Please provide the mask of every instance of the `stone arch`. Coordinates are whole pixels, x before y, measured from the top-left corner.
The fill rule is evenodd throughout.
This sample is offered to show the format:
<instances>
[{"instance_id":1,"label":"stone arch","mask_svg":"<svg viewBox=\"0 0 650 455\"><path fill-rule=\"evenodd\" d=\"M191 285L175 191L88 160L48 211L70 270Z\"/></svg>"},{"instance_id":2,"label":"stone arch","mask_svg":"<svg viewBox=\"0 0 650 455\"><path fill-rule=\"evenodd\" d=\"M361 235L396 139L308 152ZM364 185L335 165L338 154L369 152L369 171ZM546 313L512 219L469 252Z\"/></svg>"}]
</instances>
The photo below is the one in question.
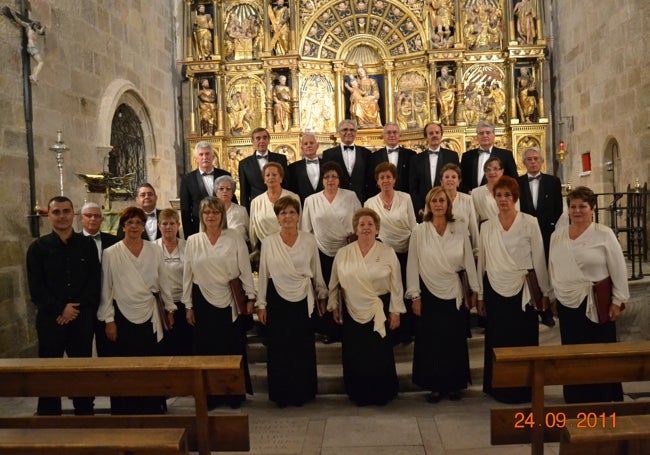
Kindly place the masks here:
<instances>
[{"instance_id":1,"label":"stone arch","mask_svg":"<svg viewBox=\"0 0 650 455\"><path fill-rule=\"evenodd\" d=\"M605 138L601 162L603 166L602 180L603 184L603 191L610 192L626 191L620 186L621 178L622 164L620 154L618 140L613 136L609 135Z\"/></svg>"},{"instance_id":2,"label":"stone arch","mask_svg":"<svg viewBox=\"0 0 650 455\"><path fill-rule=\"evenodd\" d=\"M97 125L97 138L98 148L107 154L111 147L111 128L113 117L118 107L122 104L126 104L133 110L140 121L142 127L145 150L145 158L153 160L158 160L157 156L154 132L149 109L145 103L144 98L134 84L127 80L121 79L117 79L110 83L104 92L100 102Z\"/></svg>"}]
</instances>

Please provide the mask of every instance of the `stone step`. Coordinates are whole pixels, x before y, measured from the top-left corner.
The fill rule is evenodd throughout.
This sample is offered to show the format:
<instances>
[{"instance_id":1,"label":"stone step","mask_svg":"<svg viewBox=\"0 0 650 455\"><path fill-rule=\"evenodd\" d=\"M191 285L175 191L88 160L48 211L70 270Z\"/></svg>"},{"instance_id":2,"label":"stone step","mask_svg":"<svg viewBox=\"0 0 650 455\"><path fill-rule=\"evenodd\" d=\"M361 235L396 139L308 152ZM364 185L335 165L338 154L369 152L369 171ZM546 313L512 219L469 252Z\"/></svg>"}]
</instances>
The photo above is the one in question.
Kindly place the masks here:
<instances>
[{"instance_id":1,"label":"stone step","mask_svg":"<svg viewBox=\"0 0 650 455\"><path fill-rule=\"evenodd\" d=\"M316 341L318 389L318 394L344 394L343 375L341 361L341 343L325 344ZM248 351L249 367L254 393L267 393L266 349L257 336L252 335L249 339ZM474 386L482 385L484 350L484 336L481 328L472 328L472 338L468 339L468 346L470 361L470 369L471 381ZM401 392L419 391L419 389L411 380L413 344L407 346L397 345L395 351L396 368ZM539 339L540 345L556 345L560 343L559 327L549 328L540 324L539 329Z\"/></svg>"}]
</instances>

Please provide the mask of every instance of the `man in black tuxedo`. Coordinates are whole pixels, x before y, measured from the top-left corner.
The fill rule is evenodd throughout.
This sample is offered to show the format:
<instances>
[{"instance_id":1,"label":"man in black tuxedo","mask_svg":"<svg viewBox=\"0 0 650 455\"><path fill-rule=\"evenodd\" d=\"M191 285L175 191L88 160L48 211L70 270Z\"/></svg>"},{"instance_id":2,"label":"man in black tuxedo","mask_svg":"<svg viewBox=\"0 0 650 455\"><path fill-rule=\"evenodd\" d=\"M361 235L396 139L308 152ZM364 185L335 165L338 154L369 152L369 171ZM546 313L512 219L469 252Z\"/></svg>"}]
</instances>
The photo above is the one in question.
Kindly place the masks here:
<instances>
[{"instance_id":1,"label":"man in black tuxedo","mask_svg":"<svg viewBox=\"0 0 650 455\"><path fill-rule=\"evenodd\" d=\"M136 205L142 209L147 216L147 220L145 224L145 228L141 236L143 240L154 241L162 236L161 232L158 227L157 221L160 210L156 209L157 197L154 187L150 183L145 182L138 188L135 199ZM122 227L118 227L117 236L119 240L123 239L125 235Z\"/></svg>"},{"instance_id":2,"label":"man in black tuxedo","mask_svg":"<svg viewBox=\"0 0 650 455\"><path fill-rule=\"evenodd\" d=\"M523 162L528 172L518 178L520 190L520 210L537 218L543 240L546 259L548 261L550 238L555 229L555 225L563 211L563 205L561 183L557 177L540 172L544 161L543 155L538 147L528 147L523 154ZM540 314L543 323L552 328L555 323L550 309Z\"/></svg>"},{"instance_id":3,"label":"man in black tuxedo","mask_svg":"<svg viewBox=\"0 0 650 455\"><path fill-rule=\"evenodd\" d=\"M304 159L296 161L288 166L288 189L293 192L299 195L302 204L304 204L305 199L309 196L323 190L322 176L320 170L321 160L317 157L318 145L315 135L312 133L305 133L301 139L301 151Z\"/></svg>"},{"instance_id":4,"label":"man in black tuxedo","mask_svg":"<svg viewBox=\"0 0 650 455\"><path fill-rule=\"evenodd\" d=\"M268 151L271 136L265 128L255 128L252 133L252 142L253 146L256 151L250 156L240 161L238 169L240 190L240 202L250 213L250 204L253 199L263 193L267 190L262 173L263 166L269 162L278 162L283 168L285 176L287 175L287 159L285 155ZM286 187L286 177L281 186Z\"/></svg>"},{"instance_id":5,"label":"man in black tuxedo","mask_svg":"<svg viewBox=\"0 0 650 455\"><path fill-rule=\"evenodd\" d=\"M398 124L395 122L387 122L383 130L384 147L372 153L369 172L374 180L374 170L377 165L383 162L389 162L396 166L397 172L397 178L394 189L402 192L409 193L409 173L411 158L416 155L415 151L406 148L399 145L400 131ZM379 193L379 187L375 184L369 186L369 197Z\"/></svg>"},{"instance_id":6,"label":"man in black tuxedo","mask_svg":"<svg viewBox=\"0 0 650 455\"><path fill-rule=\"evenodd\" d=\"M182 178L180 188L180 194L181 216L184 235L186 239L191 235L199 232L200 221L199 208L201 200L206 197L214 195L214 180L219 177L225 175L230 176L230 172L214 167L215 156L213 148L211 143L207 141L200 141L195 145L194 152L194 156L198 165L197 169L187 174Z\"/></svg>"},{"instance_id":7,"label":"man in black tuxedo","mask_svg":"<svg viewBox=\"0 0 650 455\"><path fill-rule=\"evenodd\" d=\"M80 220L83 228L82 232L84 236L91 237L94 241L97 250L100 263L103 251L119 241L118 237L114 235L100 231L101 225L104 219L101 209L97 203L89 202L82 206L80 213ZM104 357L118 355L114 348L115 343L110 342L106 336L105 331L105 323L99 320L95 317L94 325L95 337L95 341L98 355Z\"/></svg>"},{"instance_id":8,"label":"man in black tuxedo","mask_svg":"<svg viewBox=\"0 0 650 455\"><path fill-rule=\"evenodd\" d=\"M477 136L479 144L479 148L467 151L462 156L460 167L461 167L462 178L460 188L462 192L470 193L473 188L486 184L486 180L483 169L484 165L488 158L494 156L500 159L503 166L504 174L516 179L518 178L517 167L513 155L511 151L494 147L495 137L495 127L492 123L485 121L480 121L477 125Z\"/></svg>"},{"instance_id":9,"label":"man in black tuxedo","mask_svg":"<svg viewBox=\"0 0 650 455\"><path fill-rule=\"evenodd\" d=\"M424 127L424 136L426 140L428 148L421 153L417 154L411 158L409 180L409 188L411 195L415 212L419 220L421 220L424 212L424 208L425 198L430 189L440 185L440 173L445 164L451 163L458 164L459 162L458 154L454 151L440 147L443 134L443 129L441 124L430 122Z\"/></svg>"},{"instance_id":10,"label":"man in black tuxedo","mask_svg":"<svg viewBox=\"0 0 650 455\"><path fill-rule=\"evenodd\" d=\"M339 124L338 130L341 140L341 144L326 150L323 153L323 162L333 161L338 163L343 171L340 181L340 188L351 190L355 192L362 206L368 196L368 191L369 183L374 183L371 177L369 170L371 155L371 151L364 147L355 145L354 142L356 138L358 126L354 120L346 119Z\"/></svg>"}]
</instances>

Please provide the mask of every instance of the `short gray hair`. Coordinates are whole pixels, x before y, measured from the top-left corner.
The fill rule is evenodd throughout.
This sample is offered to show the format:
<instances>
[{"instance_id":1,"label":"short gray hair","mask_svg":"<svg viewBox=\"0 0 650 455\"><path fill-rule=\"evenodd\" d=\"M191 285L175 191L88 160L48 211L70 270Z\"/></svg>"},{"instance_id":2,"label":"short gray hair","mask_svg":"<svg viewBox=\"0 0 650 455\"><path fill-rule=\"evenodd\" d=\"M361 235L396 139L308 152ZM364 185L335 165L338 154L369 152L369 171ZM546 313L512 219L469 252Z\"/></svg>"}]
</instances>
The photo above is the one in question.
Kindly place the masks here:
<instances>
[{"instance_id":1,"label":"short gray hair","mask_svg":"<svg viewBox=\"0 0 650 455\"><path fill-rule=\"evenodd\" d=\"M86 202L81 208L80 213L84 214L83 213L84 211L91 208L95 208L100 210L101 212L101 208L97 203L93 202Z\"/></svg>"},{"instance_id":2,"label":"short gray hair","mask_svg":"<svg viewBox=\"0 0 650 455\"><path fill-rule=\"evenodd\" d=\"M495 134L495 125L485 120L482 120L478 122L476 129L477 135L479 131L479 130L483 128L490 128L493 134L494 132Z\"/></svg>"},{"instance_id":3,"label":"short gray hair","mask_svg":"<svg viewBox=\"0 0 650 455\"><path fill-rule=\"evenodd\" d=\"M358 125L356 121L351 119L346 119L342 121L341 121L338 126L337 131L341 131L342 127L346 124L351 124L354 128L356 132L358 129Z\"/></svg>"},{"instance_id":4,"label":"short gray hair","mask_svg":"<svg viewBox=\"0 0 650 455\"><path fill-rule=\"evenodd\" d=\"M209 148L213 153L214 155L214 149L212 143L208 141L200 141L195 145L194 149L194 153L195 157L197 153L199 149L205 148Z\"/></svg>"},{"instance_id":5,"label":"short gray hair","mask_svg":"<svg viewBox=\"0 0 650 455\"><path fill-rule=\"evenodd\" d=\"M526 148L522 154L522 161L525 161L528 152L531 151L536 152L539 156L542 162L544 162L544 157L539 147L535 146L531 146Z\"/></svg>"},{"instance_id":6,"label":"short gray hair","mask_svg":"<svg viewBox=\"0 0 650 455\"><path fill-rule=\"evenodd\" d=\"M214 188L215 194L219 184L224 181L229 183L232 189L233 193L236 191L236 181L229 175L222 175L214 180Z\"/></svg>"},{"instance_id":7,"label":"short gray hair","mask_svg":"<svg viewBox=\"0 0 650 455\"><path fill-rule=\"evenodd\" d=\"M398 128L397 129L399 134L400 131L401 133L400 128L397 122L390 121L385 124L383 128L383 132L385 135L386 129L386 128L390 126Z\"/></svg>"}]
</instances>

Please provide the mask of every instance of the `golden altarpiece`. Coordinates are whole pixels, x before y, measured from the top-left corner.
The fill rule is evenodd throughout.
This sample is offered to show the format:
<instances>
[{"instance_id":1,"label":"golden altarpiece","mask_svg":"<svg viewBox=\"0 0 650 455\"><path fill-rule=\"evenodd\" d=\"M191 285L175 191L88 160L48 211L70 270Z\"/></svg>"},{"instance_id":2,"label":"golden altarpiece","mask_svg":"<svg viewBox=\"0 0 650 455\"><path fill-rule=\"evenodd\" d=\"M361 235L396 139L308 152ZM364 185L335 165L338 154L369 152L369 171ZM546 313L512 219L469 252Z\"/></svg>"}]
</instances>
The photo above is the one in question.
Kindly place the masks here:
<instances>
[{"instance_id":1,"label":"golden altarpiece","mask_svg":"<svg viewBox=\"0 0 650 455\"><path fill-rule=\"evenodd\" d=\"M289 162L300 158L300 132L314 131L323 149L337 142L337 124L346 117L356 119L360 127L356 142L372 149L382 146L382 125L389 121L397 122L402 130L401 143L419 152L424 146L422 127L431 120L444 125L444 145L460 154L476 146L476 122L486 120L496 124L497 145L514 151L517 159L524 146L537 145L546 150L547 119L544 108L543 80L545 43L541 0L237 0L185 1L184 21L184 65L189 82L190 112L186 121L190 146L203 139L214 143L220 167L230 170L236 178L238 161L251 153L251 130L263 126L271 132L271 149L287 155Z\"/></svg>"}]
</instances>

